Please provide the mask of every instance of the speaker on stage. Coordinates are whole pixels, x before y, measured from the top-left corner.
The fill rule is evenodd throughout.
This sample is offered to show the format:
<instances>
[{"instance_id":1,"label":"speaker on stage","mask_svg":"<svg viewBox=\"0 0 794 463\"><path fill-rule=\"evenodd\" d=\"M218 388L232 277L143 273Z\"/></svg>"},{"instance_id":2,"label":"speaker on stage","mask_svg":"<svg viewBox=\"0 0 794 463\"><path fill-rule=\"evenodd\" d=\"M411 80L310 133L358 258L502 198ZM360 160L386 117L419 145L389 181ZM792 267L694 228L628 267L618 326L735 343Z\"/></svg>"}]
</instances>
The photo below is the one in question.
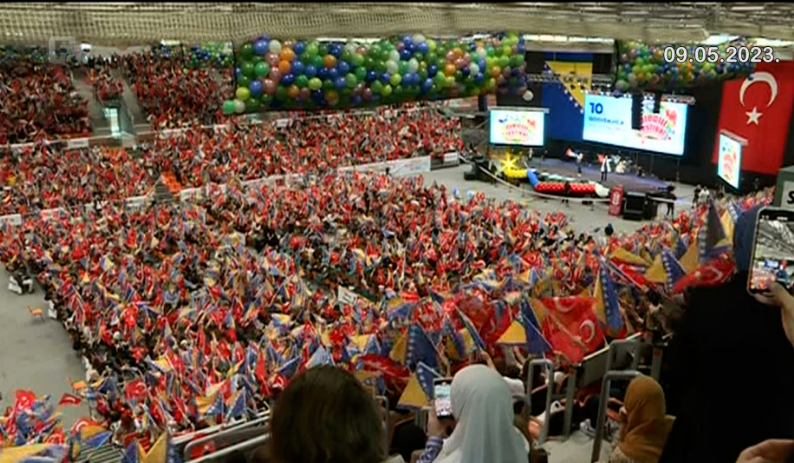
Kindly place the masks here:
<instances>
[{"instance_id":1,"label":"speaker on stage","mask_svg":"<svg viewBox=\"0 0 794 463\"><path fill-rule=\"evenodd\" d=\"M638 192L625 192L623 215L624 219L642 220L646 213L646 208L647 194Z\"/></svg>"},{"instance_id":2,"label":"speaker on stage","mask_svg":"<svg viewBox=\"0 0 794 463\"><path fill-rule=\"evenodd\" d=\"M633 130L642 130L642 124L643 102L644 97L643 93L633 93L632 96L632 105L631 122Z\"/></svg>"}]
</instances>

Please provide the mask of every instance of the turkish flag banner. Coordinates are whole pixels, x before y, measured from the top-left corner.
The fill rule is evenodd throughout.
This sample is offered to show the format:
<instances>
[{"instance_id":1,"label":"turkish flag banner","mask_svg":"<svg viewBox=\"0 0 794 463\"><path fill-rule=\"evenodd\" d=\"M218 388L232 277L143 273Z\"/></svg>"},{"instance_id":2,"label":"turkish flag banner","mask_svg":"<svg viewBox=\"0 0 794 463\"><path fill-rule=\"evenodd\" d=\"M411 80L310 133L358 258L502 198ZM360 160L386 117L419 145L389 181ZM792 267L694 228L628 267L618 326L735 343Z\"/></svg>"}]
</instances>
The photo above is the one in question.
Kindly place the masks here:
<instances>
[{"instance_id":1,"label":"turkish flag banner","mask_svg":"<svg viewBox=\"0 0 794 463\"><path fill-rule=\"evenodd\" d=\"M759 63L752 74L746 78L724 82L718 132L725 130L748 141L742 152L741 170L762 174L775 175L781 166L784 153L794 97L794 60L777 63ZM719 161L719 144L715 143L713 158L714 165Z\"/></svg>"}]
</instances>

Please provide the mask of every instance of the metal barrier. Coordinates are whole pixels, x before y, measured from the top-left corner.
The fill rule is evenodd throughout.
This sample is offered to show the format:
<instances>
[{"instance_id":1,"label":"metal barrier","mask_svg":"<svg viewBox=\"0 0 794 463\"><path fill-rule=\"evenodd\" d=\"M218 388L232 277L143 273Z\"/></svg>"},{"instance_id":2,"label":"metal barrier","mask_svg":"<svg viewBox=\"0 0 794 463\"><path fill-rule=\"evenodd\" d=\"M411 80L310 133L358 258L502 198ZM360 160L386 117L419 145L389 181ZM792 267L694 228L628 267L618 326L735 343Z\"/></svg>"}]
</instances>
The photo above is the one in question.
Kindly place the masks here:
<instances>
[{"instance_id":1,"label":"metal barrier","mask_svg":"<svg viewBox=\"0 0 794 463\"><path fill-rule=\"evenodd\" d=\"M249 450L265 443L269 440L271 434L267 433L261 436L236 444L206 455L194 460L185 460L185 463L203 463L210 462L224 456L228 455L237 451Z\"/></svg>"},{"instance_id":2,"label":"metal barrier","mask_svg":"<svg viewBox=\"0 0 794 463\"><path fill-rule=\"evenodd\" d=\"M554 390L554 362L548 359L536 359L530 361L527 376L527 401L530 412L532 407L533 374L536 366L547 366L547 389L545 409L545 417L538 441L538 444L541 445L547 440L549 432L551 417L551 403Z\"/></svg>"},{"instance_id":3,"label":"metal barrier","mask_svg":"<svg viewBox=\"0 0 794 463\"><path fill-rule=\"evenodd\" d=\"M566 407L563 430L563 435L570 436L573 418L574 407L568 405L573 403L577 387L585 386L601 379L616 366L620 368L631 363L630 369L636 370L639 363L639 346L642 338L639 332L625 339L613 341L608 346L585 357L581 363L575 367L572 377L568 377L568 386L566 394Z\"/></svg>"},{"instance_id":4,"label":"metal barrier","mask_svg":"<svg viewBox=\"0 0 794 463\"><path fill-rule=\"evenodd\" d=\"M219 437L232 434L232 433L249 428L255 425L266 424L270 418L270 414L268 411L265 415L249 421L242 421L223 426L216 432L188 442L183 451L183 457L186 462L189 458L191 450L198 446L214 440Z\"/></svg>"},{"instance_id":5,"label":"metal barrier","mask_svg":"<svg viewBox=\"0 0 794 463\"><path fill-rule=\"evenodd\" d=\"M595 463L599 460L603 435L604 431L607 406L610 385L613 380L631 380L641 375L641 373L635 370L628 370L626 371L619 371L607 372L603 380L596 426L596 433L594 438L592 455L591 456L591 463Z\"/></svg>"}]
</instances>

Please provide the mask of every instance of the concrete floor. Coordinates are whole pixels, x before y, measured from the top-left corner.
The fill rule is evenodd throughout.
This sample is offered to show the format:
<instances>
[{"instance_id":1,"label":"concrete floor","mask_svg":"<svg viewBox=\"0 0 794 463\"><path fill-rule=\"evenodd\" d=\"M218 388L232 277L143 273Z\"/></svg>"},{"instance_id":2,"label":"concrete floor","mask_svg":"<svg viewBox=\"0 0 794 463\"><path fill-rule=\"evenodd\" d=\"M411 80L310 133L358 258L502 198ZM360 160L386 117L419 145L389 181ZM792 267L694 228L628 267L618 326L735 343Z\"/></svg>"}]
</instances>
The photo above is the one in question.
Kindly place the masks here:
<instances>
[{"instance_id":1,"label":"concrete floor","mask_svg":"<svg viewBox=\"0 0 794 463\"><path fill-rule=\"evenodd\" d=\"M45 317L44 321L33 320L25 307L46 308L41 289L32 295L17 296L3 287L0 291L0 305L4 314L0 328L0 390L4 399L0 406L9 406L13 404L14 391L20 388L32 390L38 394L50 394L56 403L65 392L71 392L67 377L77 380L85 379L85 372L80 359L73 351L67 335L59 322ZM447 185L448 189L457 188L464 198L469 190L483 192L488 196L503 200L511 199L523 202L528 206L544 213L563 210L568 214L576 232L582 232L604 227L610 222L617 232L631 233L640 226L641 222L629 221L607 215L606 205L588 206L572 203L566 206L555 200L547 200L526 196L502 186L479 182L471 182L463 180L463 174L470 166L462 166L434 171L425 175L425 181L431 185L433 181ZM550 441L544 447L550 451L552 463L577 463L589 461L593 440L578 432L565 442ZM62 408L64 424L67 430L77 418L88 415L88 406ZM691 187L679 186L676 191L679 197L678 208L690 206L693 194ZM8 280L6 270L0 267L0 280L4 285ZM603 453L607 454L610 445L605 443Z\"/></svg>"}]
</instances>

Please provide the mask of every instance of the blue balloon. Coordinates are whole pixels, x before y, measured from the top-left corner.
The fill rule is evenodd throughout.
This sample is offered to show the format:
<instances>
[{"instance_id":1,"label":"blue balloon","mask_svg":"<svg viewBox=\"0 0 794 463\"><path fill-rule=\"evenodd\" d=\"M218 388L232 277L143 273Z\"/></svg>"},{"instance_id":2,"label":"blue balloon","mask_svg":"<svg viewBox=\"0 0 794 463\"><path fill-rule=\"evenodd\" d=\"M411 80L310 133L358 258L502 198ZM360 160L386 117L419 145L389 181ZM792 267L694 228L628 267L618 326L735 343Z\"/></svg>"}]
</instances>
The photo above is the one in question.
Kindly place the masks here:
<instances>
[{"instance_id":1,"label":"blue balloon","mask_svg":"<svg viewBox=\"0 0 794 463\"><path fill-rule=\"evenodd\" d=\"M311 78L316 76L318 72L316 67L312 65L306 65L304 68L304 73L307 77ZM295 62L294 64L293 62L293 70L294 68Z\"/></svg>"},{"instance_id":2,"label":"blue balloon","mask_svg":"<svg viewBox=\"0 0 794 463\"><path fill-rule=\"evenodd\" d=\"M475 82L479 83L483 82L484 78L484 76L482 72L479 72L475 77Z\"/></svg>"},{"instance_id":3,"label":"blue balloon","mask_svg":"<svg viewBox=\"0 0 794 463\"><path fill-rule=\"evenodd\" d=\"M321 67L317 73L317 76L323 80L324 80L328 79L329 73L329 69L324 67Z\"/></svg>"},{"instance_id":4,"label":"blue balloon","mask_svg":"<svg viewBox=\"0 0 794 463\"><path fill-rule=\"evenodd\" d=\"M374 82L376 79L377 81L377 75L376 71L372 70L367 71L366 80L368 82Z\"/></svg>"},{"instance_id":5,"label":"blue balloon","mask_svg":"<svg viewBox=\"0 0 794 463\"><path fill-rule=\"evenodd\" d=\"M420 81L419 75L416 73L410 73L408 74L409 78L409 85L419 85Z\"/></svg>"},{"instance_id":6,"label":"blue balloon","mask_svg":"<svg viewBox=\"0 0 794 463\"><path fill-rule=\"evenodd\" d=\"M482 59L478 60L478 66L480 70L485 71L487 67L487 62L486 60L481 58Z\"/></svg>"},{"instance_id":7,"label":"blue balloon","mask_svg":"<svg viewBox=\"0 0 794 463\"><path fill-rule=\"evenodd\" d=\"M324 98L324 94L322 90L313 90L315 91L311 91L311 97L314 101L318 102L323 100L322 99Z\"/></svg>"},{"instance_id":8,"label":"blue balloon","mask_svg":"<svg viewBox=\"0 0 794 463\"><path fill-rule=\"evenodd\" d=\"M296 55L302 55L306 48L306 44L301 41L299 41L294 44L293 49Z\"/></svg>"},{"instance_id":9,"label":"blue balloon","mask_svg":"<svg viewBox=\"0 0 794 463\"><path fill-rule=\"evenodd\" d=\"M418 44L417 43L415 50L418 53L425 55L429 52L429 46L426 42L422 42Z\"/></svg>"},{"instance_id":10,"label":"blue balloon","mask_svg":"<svg viewBox=\"0 0 794 463\"><path fill-rule=\"evenodd\" d=\"M236 66L234 72L236 80L237 79L242 75L242 69L238 66Z\"/></svg>"},{"instance_id":11,"label":"blue balloon","mask_svg":"<svg viewBox=\"0 0 794 463\"><path fill-rule=\"evenodd\" d=\"M526 50L525 46L523 42L519 42L519 43L517 46L517 52L522 55L524 54Z\"/></svg>"},{"instance_id":12,"label":"blue balloon","mask_svg":"<svg viewBox=\"0 0 794 463\"><path fill-rule=\"evenodd\" d=\"M250 82L249 87L250 94L253 96L258 96L262 93L263 89L262 82L259 80L254 80Z\"/></svg>"},{"instance_id":13,"label":"blue balloon","mask_svg":"<svg viewBox=\"0 0 794 463\"><path fill-rule=\"evenodd\" d=\"M462 75L465 77L466 77L469 75L470 71L468 67L463 67L461 70Z\"/></svg>"},{"instance_id":14,"label":"blue balloon","mask_svg":"<svg viewBox=\"0 0 794 463\"><path fill-rule=\"evenodd\" d=\"M402 37L402 40L403 44L407 45L409 44L413 44L413 40L412 36L408 35L406 35Z\"/></svg>"},{"instance_id":15,"label":"blue balloon","mask_svg":"<svg viewBox=\"0 0 794 463\"><path fill-rule=\"evenodd\" d=\"M437 74L438 70L438 68L435 64L431 64L428 68L428 77L433 77Z\"/></svg>"},{"instance_id":16,"label":"blue balloon","mask_svg":"<svg viewBox=\"0 0 794 463\"><path fill-rule=\"evenodd\" d=\"M351 101L353 105L358 105L362 104L362 100L361 96L357 95L354 95Z\"/></svg>"},{"instance_id":17,"label":"blue balloon","mask_svg":"<svg viewBox=\"0 0 794 463\"><path fill-rule=\"evenodd\" d=\"M405 48L401 51L400 52L400 59L404 61L410 60L412 53L406 49Z\"/></svg>"},{"instance_id":18,"label":"blue balloon","mask_svg":"<svg viewBox=\"0 0 794 463\"><path fill-rule=\"evenodd\" d=\"M340 56L341 52L341 47L337 44L332 44L329 48L329 54L330 54L338 58Z\"/></svg>"},{"instance_id":19,"label":"blue balloon","mask_svg":"<svg viewBox=\"0 0 794 463\"><path fill-rule=\"evenodd\" d=\"M254 42L253 49L255 54L261 56L265 55L268 51L268 42L267 42L263 40L256 40L258 41Z\"/></svg>"},{"instance_id":20,"label":"blue balloon","mask_svg":"<svg viewBox=\"0 0 794 463\"><path fill-rule=\"evenodd\" d=\"M346 75L349 71L350 73L350 67L348 63L344 61L339 61L337 65L337 68L339 75Z\"/></svg>"},{"instance_id":21,"label":"blue balloon","mask_svg":"<svg viewBox=\"0 0 794 463\"><path fill-rule=\"evenodd\" d=\"M339 77L339 73L337 69L335 68L329 68L328 71L328 78L332 80L334 80L338 78Z\"/></svg>"},{"instance_id":22,"label":"blue balloon","mask_svg":"<svg viewBox=\"0 0 794 463\"><path fill-rule=\"evenodd\" d=\"M404 49L405 50L412 54L414 52L415 48L414 44L412 43L408 44L405 44Z\"/></svg>"},{"instance_id":23,"label":"blue balloon","mask_svg":"<svg viewBox=\"0 0 794 463\"><path fill-rule=\"evenodd\" d=\"M305 73L305 66L302 62L298 60L294 60L291 64L291 73L297 76Z\"/></svg>"},{"instance_id":24,"label":"blue balloon","mask_svg":"<svg viewBox=\"0 0 794 463\"><path fill-rule=\"evenodd\" d=\"M433 84L433 80L429 78L428 77L422 84L422 90L426 92L427 91L428 91L432 88Z\"/></svg>"},{"instance_id":25,"label":"blue balloon","mask_svg":"<svg viewBox=\"0 0 794 463\"><path fill-rule=\"evenodd\" d=\"M343 89L346 85L346 79L343 77L338 77L334 82L334 86L339 90Z\"/></svg>"},{"instance_id":26,"label":"blue balloon","mask_svg":"<svg viewBox=\"0 0 794 463\"><path fill-rule=\"evenodd\" d=\"M380 75L380 81L384 83L388 83L390 81L391 75L387 72L385 72Z\"/></svg>"},{"instance_id":27,"label":"blue balloon","mask_svg":"<svg viewBox=\"0 0 794 463\"><path fill-rule=\"evenodd\" d=\"M380 100L380 94L373 92L371 99L374 102L376 102Z\"/></svg>"},{"instance_id":28,"label":"blue balloon","mask_svg":"<svg viewBox=\"0 0 794 463\"><path fill-rule=\"evenodd\" d=\"M281 83L286 86L290 85L295 82L295 75L291 73L289 73L282 76Z\"/></svg>"},{"instance_id":29,"label":"blue balloon","mask_svg":"<svg viewBox=\"0 0 794 463\"><path fill-rule=\"evenodd\" d=\"M511 69L511 75L514 76L518 76L519 74L519 69L514 67L514 68Z\"/></svg>"}]
</instances>

